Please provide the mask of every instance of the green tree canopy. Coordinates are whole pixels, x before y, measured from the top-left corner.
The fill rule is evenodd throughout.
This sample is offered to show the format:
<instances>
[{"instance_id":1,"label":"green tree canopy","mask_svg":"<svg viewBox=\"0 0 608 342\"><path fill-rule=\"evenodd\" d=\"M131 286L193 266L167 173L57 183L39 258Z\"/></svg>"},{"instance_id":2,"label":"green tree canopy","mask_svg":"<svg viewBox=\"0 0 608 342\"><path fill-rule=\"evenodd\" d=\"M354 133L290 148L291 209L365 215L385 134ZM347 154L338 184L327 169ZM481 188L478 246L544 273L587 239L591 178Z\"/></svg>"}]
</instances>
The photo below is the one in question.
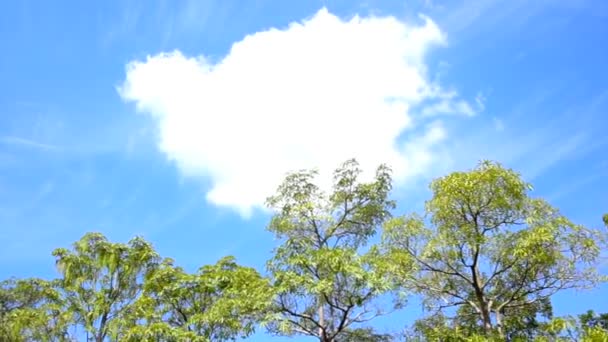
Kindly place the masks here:
<instances>
[{"instance_id":1,"label":"green tree canopy","mask_svg":"<svg viewBox=\"0 0 608 342\"><path fill-rule=\"evenodd\" d=\"M484 162L469 172L455 172L431 182L433 196L426 204L428 223L416 214L393 219L386 224L383 238L384 248L394 267L394 273L401 281L403 287L416 289L423 296L428 307L442 311L452 307L468 306L467 313L474 312L479 325L487 336L495 332L501 336L505 335L504 323L525 311L536 312L534 308L557 292L569 288L586 288L594 285L601 279L594 267L605 239L605 234L573 223L543 200L528 196L531 186L522 180L519 174L496 163ZM416 269L415 276L407 276L410 268Z\"/></svg>"},{"instance_id":2,"label":"green tree canopy","mask_svg":"<svg viewBox=\"0 0 608 342\"><path fill-rule=\"evenodd\" d=\"M250 335L254 330L255 326L263 320L268 312L273 293L268 280L260 276L256 270L237 265L233 257L225 257L213 265L203 266L196 274L189 274L179 267L175 267L170 260L166 260L144 283L144 294L138 302L134 324L128 335L129 339L135 341L150 339L168 341L226 341Z\"/></svg>"},{"instance_id":3,"label":"green tree canopy","mask_svg":"<svg viewBox=\"0 0 608 342\"><path fill-rule=\"evenodd\" d=\"M379 167L373 180L367 183L358 181L361 171L354 160L349 160L335 171L332 193L326 195L315 183L316 171L303 171L290 174L279 188L277 194L268 200L269 205L276 213L267 228L283 241L268 265L277 293L275 304L277 319L269 326L271 331L285 335L298 334L313 336L324 342L342 341L355 331L357 325L368 321L380 314L381 310L373 304L374 297L388 289L387 283L375 269L375 253L363 251L368 240L389 216L394 204L387 198L391 187L390 171L385 166Z\"/></svg>"},{"instance_id":4,"label":"green tree canopy","mask_svg":"<svg viewBox=\"0 0 608 342\"><path fill-rule=\"evenodd\" d=\"M39 279L10 279L0 282L0 341L66 341L68 337L67 327L70 315L65 312L60 293L57 289L55 283Z\"/></svg>"},{"instance_id":5,"label":"green tree canopy","mask_svg":"<svg viewBox=\"0 0 608 342\"><path fill-rule=\"evenodd\" d=\"M104 236L98 233L89 233L73 245L73 250L61 248L53 252L59 269L62 274L61 285L64 293L67 309L73 316L74 324L83 326L90 340L101 342L108 337L112 340L118 340L124 331L125 319L133 304L141 296L143 281L158 265L160 258L149 243L140 238L134 238L127 244L109 242Z\"/></svg>"}]
</instances>

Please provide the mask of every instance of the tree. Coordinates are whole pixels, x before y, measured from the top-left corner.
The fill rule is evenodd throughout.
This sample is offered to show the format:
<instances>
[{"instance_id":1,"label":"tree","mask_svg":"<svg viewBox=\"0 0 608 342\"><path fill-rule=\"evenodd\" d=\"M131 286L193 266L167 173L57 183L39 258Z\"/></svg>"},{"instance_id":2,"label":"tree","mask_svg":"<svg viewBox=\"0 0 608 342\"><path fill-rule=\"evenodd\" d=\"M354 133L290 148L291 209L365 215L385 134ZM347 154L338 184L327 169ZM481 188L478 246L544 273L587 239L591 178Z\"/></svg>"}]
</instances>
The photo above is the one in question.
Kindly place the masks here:
<instances>
[{"instance_id":1,"label":"tree","mask_svg":"<svg viewBox=\"0 0 608 342\"><path fill-rule=\"evenodd\" d=\"M593 310L589 310L584 314L579 315L579 320L582 327L587 328L600 328L606 330L608 333L608 313L596 314Z\"/></svg>"},{"instance_id":2,"label":"tree","mask_svg":"<svg viewBox=\"0 0 608 342\"><path fill-rule=\"evenodd\" d=\"M0 341L68 341L67 323L70 315L64 312L60 293L56 288L56 283L34 278L21 280L11 279L0 282Z\"/></svg>"},{"instance_id":3,"label":"tree","mask_svg":"<svg viewBox=\"0 0 608 342\"><path fill-rule=\"evenodd\" d=\"M465 307L474 314L477 322L487 336L497 333L501 338L505 337L505 324L523 311L536 312L535 306L547 301L557 292L569 288L584 288L592 286L601 279L594 266L606 237L601 233L573 223L543 200L529 197L531 186L523 181L519 174L496 163L483 162L470 172L456 172L431 182L433 196L426 204L428 223L415 214L393 219L385 225L383 240L384 250L394 266L393 273L401 282L403 287L415 289L422 294L428 307L441 311L451 307ZM416 276L407 276L411 267L416 269Z\"/></svg>"},{"instance_id":4,"label":"tree","mask_svg":"<svg viewBox=\"0 0 608 342\"><path fill-rule=\"evenodd\" d=\"M248 336L253 332L256 325L263 320L273 295L268 280L262 277L252 268L239 266L232 257L225 257L213 265L204 266L195 274L188 274L183 269L174 266L170 260L166 260L144 283L144 293L138 301L134 323L127 336L128 340L137 341L155 338L165 341L225 341Z\"/></svg>"},{"instance_id":5,"label":"tree","mask_svg":"<svg viewBox=\"0 0 608 342\"><path fill-rule=\"evenodd\" d=\"M108 338L112 340L119 340L126 324L125 320L134 303L140 296L142 292L143 279L151 274L159 262L159 257L150 244L140 238L133 238L128 244L114 243L109 242L101 233L88 233L73 245L73 251L61 248L53 252L59 269L62 273L61 286L64 293L67 309L72 315L73 324L83 326L87 334L87 340L101 342Z\"/></svg>"},{"instance_id":6,"label":"tree","mask_svg":"<svg viewBox=\"0 0 608 342\"><path fill-rule=\"evenodd\" d=\"M575 329L575 339L586 342L604 341L608 341L608 313L596 314L592 309L578 316L578 325Z\"/></svg>"},{"instance_id":7,"label":"tree","mask_svg":"<svg viewBox=\"0 0 608 342\"><path fill-rule=\"evenodd\" d=\"M604 224L608 229L608 213L603 215L603 220Z\"/></svg>"},{"instance_id":8,"label":"tree","mask_svg":"<svg viewBox=\"0 0 608 342\"><path fill-rule=\"evenodd\" d=\"M268 200L269 206L276 212L267 228L283 241L268 264L277 294L275 302L276 318L269 326L270 331L284 335L299 334L313 336L324 342L344 341L357 325L369 321L383 312L373 305L373 298L387 290L389 285L377 270L377 258L374 249L365 249L368 240L388 217L394 203L387 198L392 185L389 170L385 165L378 168L373 181L366 183L358 181L361 172L355 160L349 160L335 171L332 193L327 196L314 182L317 173L313 171L302 171L289 174L278 189L277 194Z\"/></svg>"},{"instance_id":9,"label":"tree","mask_svg":"<svg viewBox=\"0 0 608 342\"><path fill-rule=\"evenodd\" d=\"M594 311L590 310L576 317L568 316L555 318L548 324L547 329L551 334L553 338L536 339L540 342L558 341L559 342L599 342L608 341L608 314L602 314L596 315Z\"/></svg>"}]
</instances>

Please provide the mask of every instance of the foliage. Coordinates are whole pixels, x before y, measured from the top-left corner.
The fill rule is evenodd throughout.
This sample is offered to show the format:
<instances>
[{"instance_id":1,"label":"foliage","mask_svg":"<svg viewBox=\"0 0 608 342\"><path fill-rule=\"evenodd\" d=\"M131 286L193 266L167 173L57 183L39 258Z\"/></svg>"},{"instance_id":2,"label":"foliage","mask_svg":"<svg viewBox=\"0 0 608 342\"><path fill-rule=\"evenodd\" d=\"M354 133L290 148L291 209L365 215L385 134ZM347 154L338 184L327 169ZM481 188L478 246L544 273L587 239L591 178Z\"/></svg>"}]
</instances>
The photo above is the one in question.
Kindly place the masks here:
<instances>
[{"instance_id":1,"label":"foliage","mask_svg":"<svg viewBox=\"0 0 608 342\"><path fill-rule=\"evenodd\" d=\"M0 341L68 341L67 324L70 316L63 312L62 301L54 283L39 279L26 279L22 280L10 279L0 283Z\"/></svg>"},{"instance_id":2,"label":"foliage","mask_svg":"<svg viewBox=\"0 0 608 342\"><path fill-rule=\"evenodd\" d=\"M602 233L573 223L544 201L527 196L531 186L523 181L518 174L495 163L482 162L477 168L468 172L456 172L436 180L430 185L434 196L425 204L430 226L419 216L411 215L393 219L386 224L383 238L384 248L389 258L394 261L394 273L405 288L413 288L423 296L428 307L441 311L454 307L467 306L466 314L474 313L474 318L487 336L497 332L500 337L505 337L505 324L525 312L532 314L540 310L538 306L563 289L592 287L601 279L594 267L605 239ZM414 266L417 271L415 276L408 276L407 271Z\"/></svg>"},{"instance_id":3,"label":"foliage","mask_svg":"<svg viewBox=\"0 0 608 342\"><path fill-rule=\"evenodd\" d=\"M517 312L510 313L505 315L504 328L504 336L500 336L496 331L488 334L479 324L478 314L469 306L460 306L455 317L447 317L441 313L425 318L417 320L412 328L405 331L406 341L469 341L473 340L486 341L533 341L545 338L555 338L556 334L549 331L551 312L551 306L548 301L540 302L538 307L530 306L516 308Z\"/></svg>"},{"instance_id":4,"label":"foliage","mask_svg":"<svg viewBox=\"0 0 608 342\"><path fill-rule=\"evenodd\" d=\"M336 342L389 342L393 341L393 337L389 334L377 333L371 327L366 327L367 328L346 329L339 339L336 340Z\"/></svg>"},{"instance_id":5,"label":"foliage","mask_svg":"<svg viewBox=\"0 0 608 342\"><path fill-rule=\"evenodd\" d=\"M179 267L175 267L170 259L161 260L150 244L140 238L134 238L128 244L112 243L99 233L90 233L74 244L73 250L57 249L53 253L63 278L50 282L39 279L7 280L0 283L0 341L75 341L79 327L83 328L87 340L98 341L224 341L249 336L253 331L255 326L266 319L271 301L274 294L268 280L264 278L253 268L239 266L232 257L225 257L215 264L201 267L197 273L189 274Z\"/></svg>"},{"instance_id":6,"label":"foliage","mask_svg":"<svg viewBox=\"0 0 608 342\"><path fill-rule=\"evenodd\" d=\"M225 341L247 336L253 332L256 324L263 319L272 298L273 294L267 279L262 278L254 269L237 265L233 257L225 257L213 265L204 266L195 274L189 274L174 266L170 260L166 260L144 283L144 294L138 302L134 320L140 322L131 329L128 335L129 340L137 341L154 337L169 341Z\"/></svg>"},{"instance_id":7,"label":"foliage","mask_svg":"<svg viewBox=\"0 0 608 342\"><path fill-rule=\"evenodd\" d=\"M536 340L542 342L556 341L561 342L604 342L608 341L608 314L604 314L596 315L591 309L585 313L580 315L576 318L570 316L566 317L561 317L553 319L548 325L546 330L551 334L551 337L541 337Z\"/></svg>"},{"instance_id":8,"label":"foliage","mask_svg":"<svg viewBox=\"0 0 608 342\"><path fill-rule=\"evenodd\" d=\"M104 236L98 233L89 233L74 244L73 251L61 248L53 252L59 269L63 276L61 284L65 297L66 304L75 324L82 325L92 340L99 342L104 341L108 337L114 340L118 339L124 329L124 319L133 304L141 295L143 279L158 265L159 257L150 244L140 238L134 238L127 244L109 242Z\"/></svg>"},{"instance_id":9,"label":"foliage","mask_svg":"<svg viewBox=\"0 0 608 342\"><path fill-rule=\"evenodd\" d=\"M598 315L592 310L586 311L586 313L579 315L580 324L582 328L598 328L603 329L608 331L608 313L603 313Z\"/></svg>"},{"instance_id":10,"label":"foliage","mask_svg":"<svg viewBox=\"0 0 608 342\"><path fill-rule=\"evenodd\" d=\"M510 341L531 341L541 336L545 336L546 327L552 318L552 306L548 297L540 300L533 302L528 305L505 308L502 314L504 318L502 323L503 337L501 337L499 333L498 338L504 338ZM454 325L468 334L487 335L480 323L479 316L471 306L465 305L459 306L453 321Z\"/></svg>"},{"instance_id":11,"label":"foliage","mask_svg":"<svg viewBox=\"0 0 608 342\"><path fill-rule=\"evenodd\" d=\"M534 329L533 334L528 336L521 334L502 337L497 334L485 334L477 329L472 330L448 322L454 322L441 314L416 321L413 329L408 330L405 335L405 341L417 342L428 341L463 342L495 342L504 341L523 342L527 341L544 342L608 342L608 314L597 315L591 310L577 317L561 317L552 319ZM512 327L513 332L518 328Z\"/></svg>"},{"instance_id":12,"label":"foliage","mask_svg":"<svg viewBox=\"0 0 608 342\"><path fill-rule=\"evenodd\" d=\"M283 240L282 244L276 249L274 258L267 263L278 295L275 301L276 319L269 327L273 332L286 335L299 334L314 336L321 341L341 341L355 329L355 325L368 321L382 313L373 304L374 297L388 289L388 284L377 270L377 257L374 249L363 251L368 240L388 217L394 203L388 199L391 183L389 170L383 166L379 167L372 182L366 183L358 181L361 171L354 160L349 160L335 171L332 193L326 196L314 182L316 171L303 171L290 174L279 188L277 194L268 200L269 206L277 212L267 228Z\"/></svg>"}]
</instances>

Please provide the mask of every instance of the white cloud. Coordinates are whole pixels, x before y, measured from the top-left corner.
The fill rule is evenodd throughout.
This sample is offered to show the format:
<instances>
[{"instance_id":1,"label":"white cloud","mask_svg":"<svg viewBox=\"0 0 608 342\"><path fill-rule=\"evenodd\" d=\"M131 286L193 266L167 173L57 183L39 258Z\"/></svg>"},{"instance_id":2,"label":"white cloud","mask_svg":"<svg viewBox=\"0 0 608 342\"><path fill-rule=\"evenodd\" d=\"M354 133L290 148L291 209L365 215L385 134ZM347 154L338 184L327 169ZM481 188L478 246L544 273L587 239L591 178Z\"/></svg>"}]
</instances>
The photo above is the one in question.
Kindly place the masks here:
<instances>
[{"instance_id":1,"label":"white cloud","mask_svg":"<svg viewBox=\"0 0 608 342\"><path fill-rule=\"evenodd\" d=\"M396 181L402 182L424 173L435 161L435 150L447 134L440 121L425 124L423 115L414 116L412 107L422 105L435 106L437 114L450 112L471 115L473 110L453 92L444 91L427 78L425 56L430 48L445 43L444 35L430 19L423 17L420 25L410 25L392 17L358 17L343 21L323 8L311 18L283 29L272 29L252 34L233 44L229 53L215 64L204 56L188 57L178 51L150 56L144 61L135 61L128 64L126 79L118 91L124 99L135 102L139 111L150 115L157 120L160 133L159 148L185 175L210 179L212 184L206 198L213 204L232 207L246 216L255 208L262 208L265 198L273 193L287 171L315 167L325 176L346 158L357 157L364 170L373 171L378 164L387 163L394 168Z\"/></svg>"},{"instance_id":2,"label":"white cloud","mask_svg":"<svg viewBox=\"0 0 608 342\"><path fill-rule=\"evenodd\" d=\"M475 100L476 104L479 112L483 112L485 109L486 97L480 92L476 95Z\"/></svg>"},{"instance_id":3,"label":"white cloud","mask_svg":"<svg viewBox=\"0 0 608 342\"><path fill-rule=\"evenodd\" d=\"M435 103L428 105L423 108L421 112L423 116L433 116L449 114L461 114L469 116L472 116L476 114L476 112L468 102L463 100L457 100L458 94L452 91L444 93L439 96L440 100Z\"/></svg>"}]
</instances>

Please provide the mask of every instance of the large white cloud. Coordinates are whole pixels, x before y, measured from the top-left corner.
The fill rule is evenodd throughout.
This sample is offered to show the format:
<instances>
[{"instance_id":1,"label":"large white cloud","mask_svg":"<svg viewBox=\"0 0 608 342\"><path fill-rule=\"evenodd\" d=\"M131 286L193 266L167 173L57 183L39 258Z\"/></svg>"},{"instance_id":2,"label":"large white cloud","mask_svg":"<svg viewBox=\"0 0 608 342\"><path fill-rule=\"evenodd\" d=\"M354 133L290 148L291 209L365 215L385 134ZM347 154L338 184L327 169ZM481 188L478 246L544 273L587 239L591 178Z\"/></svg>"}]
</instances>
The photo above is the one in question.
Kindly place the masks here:
<instances>
[{"instance_id":1,"label":"large white cloud","mask_svg":"<svg viewBox=\"0 0 608 342\"><path fill-rule=\"evenodd\" d=\"M372 171L381 163L388 163L393 169L398 183L424 173L435 160L435 149L447 135L436 115L449 113L472 114L473 110L452 91L444 91L426 76L425 55L432 46L444 43L444 35L430 19L423 17L419 25L410 25L393 17L355 17L346 21L323 9L312 17L283 29L272 29L252 34L233 44L229 53L218 62L212 62L204 56L188 57L178 51L150 56L144 61L135 61L128 64L126 79L118 90L123 98L136 103L138 111L149 114L157 120L160 133L159 147L185 175L209 179L212 185L206 197L213 204L232 207L247 216L253 209L263 207L266 197L272 194L287 171L315 167L325 176L344 160L356 156L364 169ZM412 110L423 102L425 108Z\"/></svg>"}]
</instances>

